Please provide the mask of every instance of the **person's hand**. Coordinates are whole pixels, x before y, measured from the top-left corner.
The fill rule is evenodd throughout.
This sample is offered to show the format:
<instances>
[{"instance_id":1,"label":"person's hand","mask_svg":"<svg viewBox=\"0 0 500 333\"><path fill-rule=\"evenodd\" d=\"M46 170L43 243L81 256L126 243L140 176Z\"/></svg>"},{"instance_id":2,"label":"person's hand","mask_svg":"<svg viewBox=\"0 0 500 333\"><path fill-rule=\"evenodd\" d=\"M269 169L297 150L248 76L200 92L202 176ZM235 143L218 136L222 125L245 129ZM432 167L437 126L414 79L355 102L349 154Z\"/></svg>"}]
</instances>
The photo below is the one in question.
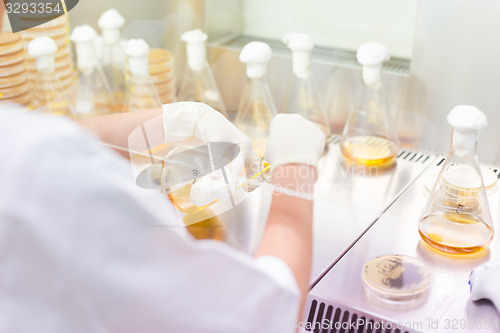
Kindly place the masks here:
<instances>
[{"instance_id":1,"label":"person's hand","mask_svg":"<svg viewBox=\"0 0 500 333\"><path fill-rule=\"evenodd\" d=\"M315 125L301 116L296 114L278 114L272 119L270 127L270 135L267 144L265 155L266 161L274 168L280 165L291 164L304 164L313 166L317 168L318 162L324 150L326 138L323 132Z\"/></svg>"},{"instance_id":2,"label":"person's hand","mask_svg":"<svg viewBox=\"0 0 500 333\"><path fill-rule=\"evenodd\" d=\"M210 143L232 143L238 145L240 152L237 158L221 169L221 161L210 161L214 168L208 177L202 177L194 183L191 189L191 199L195 205L202 206L211 203L216 199L223 200L234 192L243 166L248 170L258 170L260 160L253 150L251 144L251 140L225 118L222 114L203 103L189 102L176 103L163 105L163 118L165 142L172 142L181 141L193 136L210 146L210 157L220 158L224 153L216 150L223 149L228 145L212 144Z\"/></svg>"}]
</instances>

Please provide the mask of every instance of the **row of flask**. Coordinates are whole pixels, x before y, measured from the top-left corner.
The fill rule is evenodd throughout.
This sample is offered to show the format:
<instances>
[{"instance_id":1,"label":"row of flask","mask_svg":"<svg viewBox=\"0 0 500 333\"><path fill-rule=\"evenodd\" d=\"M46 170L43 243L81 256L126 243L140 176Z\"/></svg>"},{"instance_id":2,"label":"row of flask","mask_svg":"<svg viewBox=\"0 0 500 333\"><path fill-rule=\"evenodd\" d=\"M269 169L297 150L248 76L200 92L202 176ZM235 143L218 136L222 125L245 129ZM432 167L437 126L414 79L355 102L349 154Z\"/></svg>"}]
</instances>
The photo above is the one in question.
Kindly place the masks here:
<instances>
[{"instance_id":1,"label":"row of flask","mask_svg":"<svg viewBox=\"0 0 500 333\"><path fill-rule=\"evenodd\" d=\"M399 144L381 81L382 63L389 58L387 48L377 43L367 43L358 48L357 59L363 67L363 76L362 93L357 104L352 110L345 126L340 146L343 154L353 162L366 165L384 165L392 163L399 149ZM260 42L250 42L240 52L240 61L246 64L247 82L233 123L252 139L254 149L259 156L263 156L268 135L270 121L277 112L267 81L267 64L271 57L271 49L267 44ZM329 121L312 79L311 66L311 52L314 47L310 37L303 34L291 33L284 36L283 41L292 51L292 61L293 75L289 83L279 112L300 114L317 125L328 137L330 133ZM206 59L205 42L208 36L199 30L192 30L183 34L181 38L187 45L187 57L188 67L181 84L179 92L179 100L192 100L206 103L227 116L224 104Z\"/></svg>"},{"instance_id":2,"label":"row of flask","mask_svg":"<svg viewBox=\"0 0 500 333\"><path fill-rule=\"evenodd\" d=\"M29 29L30 37L40 36L30 40L27 45L28 53L28 66L33 74L31 80L33 91L31 98L31 107L48 111L55 114L64 114L77 118L82 118L111 113L133 111L145 108L161 106L161 103L175 102L175 82L173 68L173 55L167 50L146 48L146 56L133 47L129 47L129 56L127 60L124 44L120 37L120 29L124 24L124 18L114 9L103 12L98 23L102 30L102 45L99 57L96 49L98 37L95 31L89 26L76 27L69 38L74 42L77 55L78 80L67 81L66 71L74 67L61 64L61 46L66 49L66 45L59 45L58 40L54 39L48 28L37 28L36 35ZM128 67L124 62L135 63ZM147 66L145 76L143 68ZM60 74L63 68L65 75ZM68 53L68 58L73 58Z\"/></svg>"}]
</instances>

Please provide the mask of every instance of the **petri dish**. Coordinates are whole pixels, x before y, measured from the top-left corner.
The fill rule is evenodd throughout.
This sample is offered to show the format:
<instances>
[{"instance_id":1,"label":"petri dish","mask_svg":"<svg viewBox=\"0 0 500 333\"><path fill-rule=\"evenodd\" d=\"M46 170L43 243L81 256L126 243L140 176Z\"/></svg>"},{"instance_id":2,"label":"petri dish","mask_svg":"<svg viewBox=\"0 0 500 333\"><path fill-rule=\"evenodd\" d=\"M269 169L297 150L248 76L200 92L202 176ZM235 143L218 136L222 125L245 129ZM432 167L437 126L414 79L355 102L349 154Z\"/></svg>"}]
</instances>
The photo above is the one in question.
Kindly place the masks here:
<instances>
[{"instance_id":1,"label":"petri dish","mask_svg":"<svg viewBox=\"0 0 500 333\"><path fill-rule=\"evenodd\" d=\"M394 254L389 254L376 257L368 261L363 268L362 274L363 288L368 299L383 304L409 307L420 304L426 300L431 282L431 277L430 272L426 265L416 258L404 255Z\"/></svg>"},{"instance_id":2,"label":"petri dish","mask_svg":"<svg viewBox=\"0 0 500 333\"><path fill-rule=\"evenodd\" d=\"M24 49L22 42L16 41L15 42L7 44L0 44L0 56L3 56L18 52Z\"/></svg>"},{"instance_id":3,"label":"petri dish","mask_svg":"<svg viewBox=\"0 0 500 333\"><path fill-rule=\"evenodd\" d=\"M172 81L174 78L174 74L172 70L171 72L168 72L158 73L150 76L154 79L155 84L157 84Z\"/></svg>"},{"instance_id":4,"label":"petri dish","mask_svg":"<svg viewBox=\"0 0 500 333\"><path fill-rule=\"evenodd\" d=\"M15 33L0 33L0 45L4 46L5 45L10 45L15 43L21 40L21 36L19 34Z\"/></svg>"},{"instance_id":5,"label":"petri dish","mask_svg":"<svg viewBox=\"0 0 500 333\"><path fill-rule=\"evenodd\" d=\"M155 82L155 87L159 95L160 94L164 94L169 93L175 89L175 85L174 80L170 80L172 81L160 82Z\"/></svg>"},{"instance_id":6,"label":"petri dish","mask_svg":"<svg viewBox=\"0 0 500 333\"><path fill-rule=\"evenodd\" d=\"M166 71L171 71L173 68L173 59L174 61L173 54L168 50L164 49L160 49L154 48L149 51L148 57L149 69L149 73L152 74L158 73Z\"/></svg>"},{"instance_id":7,"label":"petri dish","mask_svg":"<svg viewBox=\"0 0 500 333\"><path fill-rule=\"evenodd\" d=\"M25 94L11 98L3 99L0 100L2 102L8 102L17 104L26 105L30 103L31 99L31 94L29 91L25 93Z\"/></svg>"},{"instance_id":8,"label":"petri dish","mask_svg":"<svg viewBox=\"0 0 500 333\"><path fill-rule=\"evenodd\" d=\"M24 49L19 50L10 54L5 54L0 56L0 67L4 67L16 64L21 62L25 60L26 56Z\"/></svg>"},{"instance_id":9,"label":"petri dish","mask_svg":"<svg viewBox=\"0 0 500 333\"><path fill-rule=\"evenodd\" d=\"M172 92L167 94L163 94L159 95L159 97L163 104L164 103L171 103L176 101L176 96L175 91Z\"/></svg>"},{"instance_id":10,"label":"petri dish","mask_svg":"<svg viewBox=\"0 0 500 333\"><path fill-rule=\"evenodd\" d=\"M15 64L5 67L3 67L0 71L0 76L1 78L5 78L19 74L26 71L26 66L25 62L22 62Z\"/></svg>"},{"instance_id":11,"label":"petri dish","mask_svg":"<svg viewBox=\"0 0 500 333\"><path fill-rule=\"evenodd\" d=\"M22 95L29 91L29 83L28 85L26 81L25 83L21 83L21 84L8 87L0 88L0 99L6 99Z\"/></svg>"},{"instance_id":12,"label":"petri dish","mask_svg":"<svg viewBox=\"0 0 500 333\"><path fill-rule=\"evenodd\" d=\"M21 73L10 76L4 77L0 77L0 88L3 88L17 85L28 81L28 77L26 71L21 72Z\"/></svg>"}]
</instances>

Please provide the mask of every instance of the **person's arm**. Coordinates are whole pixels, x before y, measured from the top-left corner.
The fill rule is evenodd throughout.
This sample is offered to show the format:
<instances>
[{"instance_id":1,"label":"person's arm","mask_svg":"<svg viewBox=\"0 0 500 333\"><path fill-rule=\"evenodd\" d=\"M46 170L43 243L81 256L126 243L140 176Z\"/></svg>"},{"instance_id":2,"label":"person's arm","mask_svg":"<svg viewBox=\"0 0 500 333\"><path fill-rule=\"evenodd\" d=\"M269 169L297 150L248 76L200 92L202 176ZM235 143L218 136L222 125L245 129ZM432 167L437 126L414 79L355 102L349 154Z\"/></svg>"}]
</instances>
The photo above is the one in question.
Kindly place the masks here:
<instances>
[{"instance_id":1,"label":"person's arm","mask_svg":"<svg viewBox=\"0 0 500 333\"><path fill-rule=\"evenodd\" d=\"M105 143L122 148L127 148L129 136L135 129L148 122L151 126L157 126L157 128L148 128L148 133L157 133L163 136L163 132L162 109L152 109L131 113L121 113L89 118L79 121L79 124L98 135L101 140ZM128 158L129 156L128 152L122 150L118 150L120 154ZM159 120L155 122L149 122L148 121L159 116ZM163 142L163 138L158 138L159 142Z\"/></svg>"},{"instance_id":2,"label":"person's arm","mask_svg":"<svg viewBox=\"0 0 500 333\"><path fill-rule=\"evenodd\" d=\"M301 303L300 314L309 288L312 254L312 233L313 201L281 193L275 192L272 199L272 203L266 228L259 248L256 253L256 257L271 255L282 259L290 268L295 278L301 294ZM273 184L279 188L291 190L304 195L312 195L312 189L316 179L314 166L300 164L289 164L276 167L273 173Z\"/></svg>"},{"instance_id":3,"label":"person's arm","mask_svg":"<svg viewBox=\"0 0 500 333\"><path fill-rule=\"evenodd\" d=\"M269 256L277 257L287 264L294 276L301 293L301 300L299 313L300 317L309 286L311 270L312 254L312 237L313 203L312 199L314 183L316 182L317 174L316 166L320 157L324 150L326 139L324 134L312 123L297 115L291 115L279 114L272 120L265 158L273 166L272 180L274 191L269 216L261 243L256 253L256 257Z\"/></svg>"}]
</instances>

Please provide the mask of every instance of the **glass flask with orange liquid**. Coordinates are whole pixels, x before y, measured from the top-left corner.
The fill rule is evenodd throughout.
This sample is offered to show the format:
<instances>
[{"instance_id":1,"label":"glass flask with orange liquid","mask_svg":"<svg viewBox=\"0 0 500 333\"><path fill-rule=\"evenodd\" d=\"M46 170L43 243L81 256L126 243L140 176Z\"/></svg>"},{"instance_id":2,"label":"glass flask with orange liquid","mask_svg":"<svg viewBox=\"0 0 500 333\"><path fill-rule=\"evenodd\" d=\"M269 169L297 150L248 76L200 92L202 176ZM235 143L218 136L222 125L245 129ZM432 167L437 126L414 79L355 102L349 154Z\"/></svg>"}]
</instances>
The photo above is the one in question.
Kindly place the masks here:
<instances>
[{"instance_id":1,"label":"glass flask with orange liquid","mask_svg":"<svg viewBox=\"0 0 500 333\"><path fill-rule=\"evenodd\" d=\"M126 91L126 80L125 76L126 58L124 50L121 44L121 29L125 24L125 20L121 14L115 9L109 9L102 13L98 21L98 25L102 32L103 44L102 55L100 61L103 71L110 86L116 105L114 112L122 112Z\"/></svg>"},{"instance_id":2,"label":"glass flask with orange liquid","mask_svg":"<svg viewBox=\"0 0 500 333\"><path fill-rule=\"evenodd\" d=\"M330 134L330 130L327 116L316 88L312 80L311 63L310 57L313 46L312 40L308 35L295 33L289 33L283 38L283 42L292 50L292 58L293 72L280 108L280 113L296 113L313 122L324 133L327 138Z\"/></svg>"},{"instance_id":3,"label":"glass flask with orange liquid","mask_svg":"<svg viewBox=\"0 0 500 333\"><path fill-rule=\"evenodd\" d=\"M270 123L277 111L268 86L266 74L267 70L267 64L271 57L271 49L267 44L260 42L249 42L242 50L239 57L241 62L247 64L247 81L234 123L238 128L252 140L252 146L259 157L263 157L265 152L269 131Z\"/></svg>"},{"instance_id":4,"label":"glass flask with orange liquid","mask_svg":"<svg viewBox=\"0 0 500 333\"><path fill-rule=\"evenodd\" d=\"M487 198L477 154L477 146L478 132L487 125L485 115L475 107L469 106L456 106L448 115L447 120L453 128L451 147L448 155L428 200L423 214L418 224L418 230L423 241L438 251L451 254L469 254L478 252L486 248L493 238L494 231Z\"/></svg>"},{"instance_id":5,"label":"glass flask with orange liquid","mask_svg":"<svg viewBox=\"0 0 500 333\"><path fill-rule=\"evenodd\" d=\"M209 64L208 63L206 53L206 45L207 35L199 29L195 29L184 32L181 36L181 40L186 43L187 65L181 83L178 96L180 101L192 101L201 102L207 104L227 117L226 109Z\"/></svg>"},{"instance_id":6,"label":"glass flask with orange liquid","mask_svg":"<svg viewBox=\"0 0 500 333\"><path fill-rule=\"evenodd\" d=\"M33 86L33 95L30 108L34 109L55 115L63 115L71 117L75 116L74 108L72 103L56 73L55 56L57 49L57 45L54 40L49 37L39 37L28 43L28 53L35 59L36 69L37 69Z\"/></svg>"},{"instance_id":7,"label":"glass flask with orange liquid","mask_svg":"<svg viewBox=\"0 0 500 333\"><path fill-rule=\"evenodd\" d=\"M79 73L78 84L78 91L75 103L75 117L79 119L108 114L116 111L116 107L110 87L102 70L97 61L95 49L95 39L97 35L94 29L87 25L75 27L70 38L76 44L77 61L77 65Z\"/></svg>"},{"instance_id":8,"label":"glass flask with orange liquid","mask_svg":"<svg viewBox=\"0 0 500 333\"><path fill-rule=\"evenodd\" d=\"M357 60L363 66L361 95L358 103L350 113L344 128L340 146L341 151L346 158L354 163L369 166L378 166L389 165L394 162L399 149L399 143L381 80L382 63L389 58L387 47L377 43L371 42L360 46L357 52Z\"/></svg>"},{"instance_id":9,"label":"glass flask with orange liquid","mask_svg":"<svg viewBox=\"0 0 500 333\"><path fill-rule=\"evenodd\" d=\"M149 73L149 66L148 61L149 47L145 41L141 39L132 39L127 42L126 53L128 57L130 76L127 83L127 88L123 108L123 112L132 112L154 108L161 108L162 104L157 92L154 82Z\"/></svg>"}]
</instances>

